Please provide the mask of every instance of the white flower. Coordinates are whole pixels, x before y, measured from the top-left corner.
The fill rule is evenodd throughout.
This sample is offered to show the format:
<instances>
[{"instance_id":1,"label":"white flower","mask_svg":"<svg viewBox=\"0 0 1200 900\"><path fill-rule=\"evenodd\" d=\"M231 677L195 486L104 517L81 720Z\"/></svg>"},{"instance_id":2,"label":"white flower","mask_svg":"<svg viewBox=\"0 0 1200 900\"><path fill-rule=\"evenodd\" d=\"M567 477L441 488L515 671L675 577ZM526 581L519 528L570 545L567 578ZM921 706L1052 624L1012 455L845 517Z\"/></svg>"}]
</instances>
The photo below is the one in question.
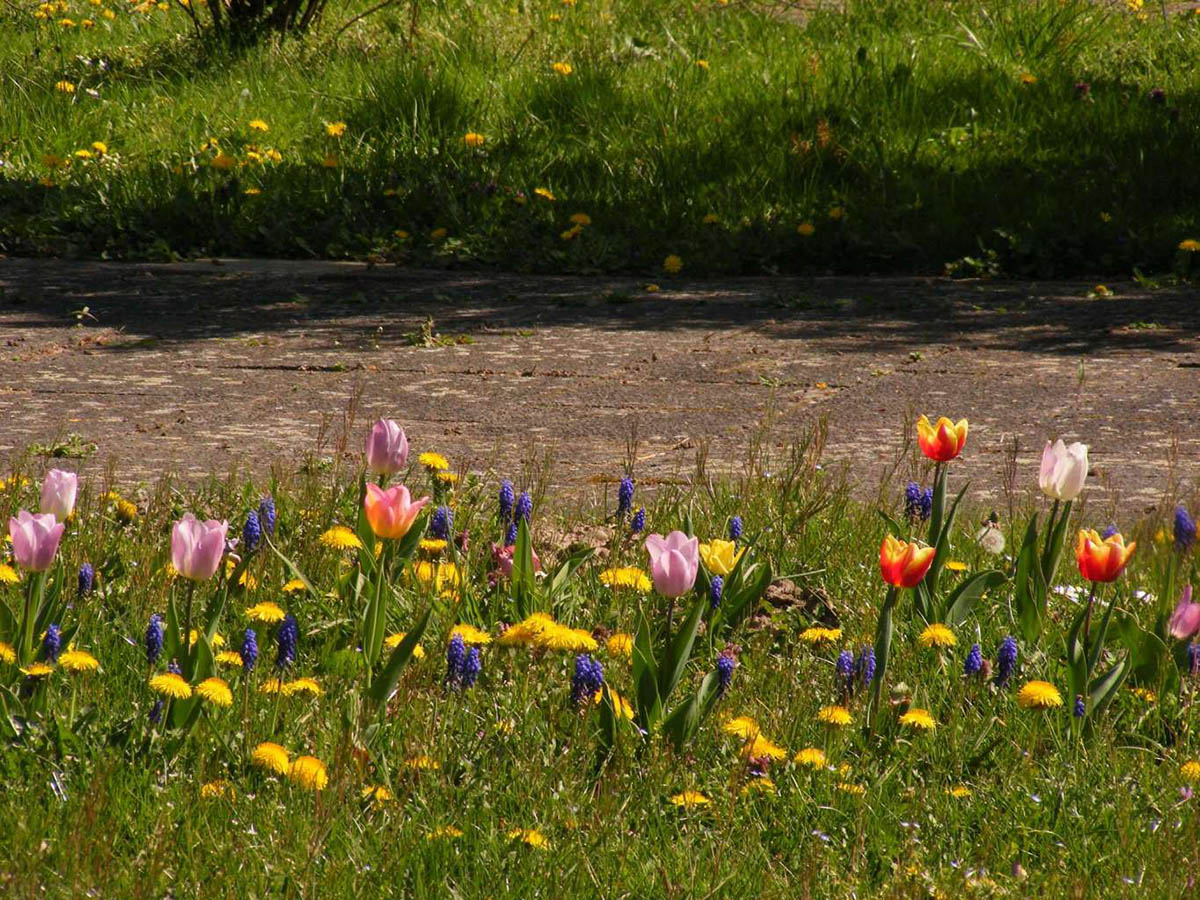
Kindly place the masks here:
<instances>
[{"instance_id":1,"label":"white flower","mask_svg":"<svg viewBox=\"0 0 1200 900\"><path fill-rule=\"evenodd\" d=\"M1043 493L1056 500L1069 501L1074 500L1083 489L1088 470L1088 446L1077 442L1067 446L1059 439L1053 443L1047 441L1043 453L1039 475L1039 486Z\"/></svg>"}]
</instances>

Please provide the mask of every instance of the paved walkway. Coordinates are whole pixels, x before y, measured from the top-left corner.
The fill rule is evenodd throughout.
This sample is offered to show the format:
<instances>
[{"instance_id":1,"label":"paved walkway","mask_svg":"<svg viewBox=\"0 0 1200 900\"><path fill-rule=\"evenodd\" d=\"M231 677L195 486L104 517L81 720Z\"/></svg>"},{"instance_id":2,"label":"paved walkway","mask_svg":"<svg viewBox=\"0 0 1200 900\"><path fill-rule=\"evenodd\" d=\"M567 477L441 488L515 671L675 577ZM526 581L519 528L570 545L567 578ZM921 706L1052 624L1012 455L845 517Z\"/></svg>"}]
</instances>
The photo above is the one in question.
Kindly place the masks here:
<instances>
[{"instance_id":1,"label":"paved walkway","mask_svg":"<svg viewBox=\"0 0 1200 900\"><path fill-rule=\"evenodd\" d=\"M0 377L0 455L77 432L100 448L79 466L97 472L113 457L120 482L150 481L169 468L190 479L244 465L261 472L272 460L334 454L352 398L358 398L350 445L357 452L368 418L385 413L403 422L416 448L440 450L457 466L516 474L532 452L552 457L554 483L581 486L619 473L629 439L637 436L637 476L645 482L691 473L698 449L707 442L710 469L741 469L757 436L775 460L783 459L787 442L823 416L829 424L827 455L868 488L903 457L902 425L920 412L970 417L970 451L958 471L998 498L1010 441L1018 441L1021 486L1031 482L1041 444L1048 434L1086 440L1093 448L1093 502L1143 506L1163 500L1171 458L1188 491L1200 475L1200 300L1194 290L1146 290L1131 284L1111 284L1112 298L1088 299L1089 284L965 282L936 279L745 279L717 283L678 281L649 293L645 281L616 278L545 278L294 262L116 264L0 259Z\"/></svg>"}]
</instances>

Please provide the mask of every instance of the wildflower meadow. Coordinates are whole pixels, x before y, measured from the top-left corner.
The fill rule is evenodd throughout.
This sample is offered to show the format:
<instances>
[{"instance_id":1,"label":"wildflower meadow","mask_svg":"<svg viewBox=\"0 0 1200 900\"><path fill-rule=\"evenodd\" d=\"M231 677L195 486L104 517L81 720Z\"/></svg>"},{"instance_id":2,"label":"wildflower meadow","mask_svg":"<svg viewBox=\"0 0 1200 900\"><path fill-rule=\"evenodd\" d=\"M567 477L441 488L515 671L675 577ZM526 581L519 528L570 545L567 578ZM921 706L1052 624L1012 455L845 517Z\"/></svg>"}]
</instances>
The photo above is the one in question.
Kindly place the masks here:
<instances>
[{"instance_id":1,"label":"wildflower meadow","mask_svg":"<svg viewBox=\"0 0 1200 900\"><path fill-rule=\"evenodd\" d=\"M1016 460L1024 500L1004 519L979 504L955 467L974 444L967 419L919 418L912 481L890 485L873 501L853 493L803 441L767 472L646 488L631 468L589 498L555 501L535 475L457 469L452 447L412 448L401 424L382 418L371 427L353 472L279 471L265 482L215 481L190 489L169 481L127 497L98 475L20 466L2 482L8 525L0 574L0 718L4 832L0 874L6 896L606 896L1178 896L1195 879L1200 745L1192 728L1200 604L1192 600L1197 526L1186 503L1106 522L1088 502L1088 446L1048 439L1039 460Z\"/></svg>"}]
</instances>

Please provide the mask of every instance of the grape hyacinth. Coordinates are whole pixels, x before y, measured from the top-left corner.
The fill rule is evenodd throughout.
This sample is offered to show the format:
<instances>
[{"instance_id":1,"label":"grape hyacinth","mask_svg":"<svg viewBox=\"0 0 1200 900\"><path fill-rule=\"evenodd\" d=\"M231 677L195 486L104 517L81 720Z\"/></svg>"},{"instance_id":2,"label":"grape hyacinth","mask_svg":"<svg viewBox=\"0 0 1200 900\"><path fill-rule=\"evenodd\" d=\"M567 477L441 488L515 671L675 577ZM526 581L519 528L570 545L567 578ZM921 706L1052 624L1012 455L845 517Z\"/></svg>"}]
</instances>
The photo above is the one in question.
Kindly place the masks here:
<instances>
[{"instance_id":1,"label":"grape hyacinth","mask_svg":"<svg viewBox=\"0 0 1200 900\"><path fill-rule=\"evenodd\" d=\"M474 686L481 671L481 657L479 647L472 647L464 660L461 668L460 677L461 683L464 688L470 688Z\"/></svg>"},{"instance_id":2,"label":"grape hyacinth","mask_svg":"<svg viewBox=\"0 0 1200 900\"><path fill-rule=\"evenodd\" d=\"M729 526L729 540L736 542L741 538L743 531L743 521L741 516L735 515L730 519Z\"/></svg>"},{"instance_id":3,"label":"grape hyacinth","mask_svg":"<svg viewBox=\"0 0 1200 900\"><path fill-rule=\"evenodd\" d=\"M533 504L531 496L528 491L523 491L518 497L515 503L514 514L514 522L524 518L527 522L531 519Z\"/></svg>"},{"instance_id":4,"label":"grape hyacinth","mask_svg":"<svg viewBox=\"0 0 1200 900\"><path fill-rule=\"evenodd\" d=\"M964 673L968 678L976 675L983 669L983 661L980 644L976 643L972 645L964 663Z\"/></svg>"},{"instance_id":5,"label":"grape hyacinth","mask_svg":"<svg viewBox=\"0 0 1200 900\"><path fill-rule=\"evenodd\" d=\"M1190 642L1187 651L1188 667L1189 673L1194 676L1200 673L1200 643Z\"/></svg>"},{"instance_id":6,"label":"grape hyacinth","mask_svg":"<svg viewBox=\"0 0 1200 900\"><path fill-rule=\"evenodd\" d=\"M736 655L731 648L727 647L717 656L716 664L718 679L718 686L717 690L718 696L723 696L732 683L733 672L737 665Z\"/></svg>"},{"instance_id":7,"label":"grape hyacinth","mask_svg":"<svg viewBox=\"0 0 1200 900\"><path fill-rule=\"evenodd\" d=\"M711 580L710 587L710 605L712 609L716 609L720 605L722 597L724 578L719 575L714 575Z\"/></svg>"},{"instance_id":8,"label":"grape hyacinth","mask_svg":"<svg viewBox=\"0 0 1200 900\"><path fill-rule=\"evenodd\" d=\"M256 633L252 628L247 628L244 633L243 641L240 653L242 660L244 671L248 673L254 669L259 654Z\"/></svg>"},{"instance_id":9,"label":"grape hyacinth","mask_svg":"<svg viewBox=\"0 0 1200 900\"><path fill-rule=\"evenodd\" d=\"M156 724L160 721L165 704L163 699L159 698L155 703L149 714L149 720L152 724Z\"/></svg>"},{"instance_id":10,"label":"grape hyacinth","mask_svg":"<svg viewBox=\"0 0 1200 900\"><path fill-rule=\"evenodd\" d=\"M645 528L646 514L645 508L641 506L635 514L632 519L630 526L631 533L638 534Z\"/></svg>"},{"instance_id":11,"label":"grape hyacinth","mask_svg":"<svg viewBox=\"0 0 1200 900\"><path fill-rule=\"evenodd\" d=\"M1075 718L1083 718L1086 714L1086 706L1083 696L1078 694L1075 696L1073 713Z\"/></svg>"},{"instance_id":12,"label":"grape hyacinth","mask_svg":"<svg viewBox=\"0 0 1200 900\"><path fill-rule=\"evenodd\" d=\"M61 648L61 628L56 624L50 624L47 628L44 635L42 645L42 655L45 662L52 664L57 663L58 658Z\"/></svg>"},{"instance_id":13,"label":"grape hyacinth","mask_svg":"<svg viewBox=\"0 0 1200 900\"><path fill-rule=\"evenodd\" d=\"M855 664L855 671L863 687L868 686L873 680L875 676L876 666L876 660L873 645L865 645L860 652Z\"/></svg>"},{"instance_id":14,"label":"grape hyacinth","mask_svg":"<svg viewBox=\"0 0 1200 900\"><path fill-rule=\"evenodd\" d=\"M276 509L275 502L272 496L268 495L261 498L258 513L258 519L262 530L268 536L274 536L276 524Z\"/></svg>"},{"instance_id":15,"label":"grape hyacinth","mask_svg":"<svg viewBox=\"0 0 1200 900\"><path fill-rule=\"evenodd\" d=\"M1174 543L1176 551L1185 555L1193 546L1197 537L1197 526L1195 521L1189 514L1186 508L1181 504L1176 507L1174 518Z\"/></svg>"},{"instance_id":16,"label":"grape hyacinth","mask_svg":"<svg viewBox=\"0 0 1200 900\"><path fill-rule=\"evenodd\" d=\"M499 494L498 516L501 522L508 521L513 509L514 501L514 490L511 481L506 479L502 481Z\"/></svg>"},{"instance_id":17,"label":"grape hyacinth","mask_svg":"<svg viewBox=\"0 0 1200 900\"><path fill-rule=\"evenodd\" d=\"M838 686L844 693L848 694L852 692L853 688L855 665L855 658L853 652L848 649L843 649L837 658L836 669Z\"/></svg>"},{"instance_id":18,"label":"grape hyacinth","mask_svg":"<svg viewBox=\"0 0 1200 900\"><path fill-rule=\"evenodd\" d=\"M252 509L247 515L242 532L242 544L244 552L248 554L253 553L260 543L262 534L258 513Z\"/></svg>"},{"instance_id":19,"label":"grape hyacinth","mask_svg":"<svg viewBox=\"0 0 1200 900\"><path fill-rule=\"evenodd\" d=\"M458 681L466 656L466 646L461 634L454 634L448 644L446 654L447 667L445 681L451 683Z\"/></svg>"},{"instance_id":20,"label":"grape hyacinth","mask_svg":"<svg viewBox=\"0 0 1200 900\"><path fill-rule=\"evenodd\" d=\"M430 519L430 524L429 528L431 535L435 538L443 540L449 540L453 525L453 511L443 505L437 507Z\"/></svg>"},{"instance_id":21,"label":"grape hyacinth","mask_svg":"<svg viewBox=\"0 0 1200 900\"><path fill-rule=\"evenodd\" d=\"M158 614L152 614L145 633L145 645L148 664L152 666L156 663L163 649L164 633L162 619Z\"/></svg>"},{"instance_id":22,"label":"grape hyacinth","mask_svg":"<svg viewBox=\"0 0 1200 900\"><path fill-rule=\"evenodd\" d=\"M93 591L95 582L95 571L93 566L89 563L85 562L80 567L78 574L77 590L80 597L85 596L89 594Z\"/></svg>"},{"instance_id":23,"label":"grape hyacinth","mask_svg":"<svg viewBox=\"0 0 1200 900\"><path fill-rule=\"evenodd\" d=\"M516 522L512 522L507 526L505 537L505 545L506 547L515 545L518 534L518 525Z\"/></svg>"},{"instance_id":24,"label":"grape hyacinth","mask_svg":"<svg viewBox=\"0 0 1200 900\"><path fill-rule=\"evenodd\" d=\"M915 482L908 482L905 491L905 516L913 523L929 520L932 510L932 488L923 489Z\"/></svg>"},{"instance_id":25,"label":"grape hyacinth","mask_svg":"<svg viewBox=\"0 0 1200 900\"><path fill-rule=\"evenodd\" d=\"M578 707L585 705L601 688L604 682L603 669L602 664L586 653L576 655L574 673L572 678L570 696L572 705Z\"/></svg>"},{"instance_id":26,"label":"grape hyacinth","mask_svg":"<svg viewBox=\"0 0 1200 900\"><path fill-rule=\"evenodd\" d=\"M1111 524L1103 530L1101 535L1102 539L1106 540L1119 532L1118 526L1115 524Z\"/></svg>"},{"instance_id":27,"label":"grape hyacinth","mask_svg":"<svg viewBox=\"0 0 1200 900\"><path fill-rule=\"evenodd\" d=\"M167 670L168 672L174 674L181 675L182 671L180 665L177 660L173 659L168 663Z\"/></svg>"},{"instance_id":28,"label":"grape hyacinth","mask_svg":"<svg viewBox=\"0 0 1200 900\"><path fill-rule=\"evenodd\" d=\"M624 476L620 481L618 492L618 506L616 514L618 518L622 518L631 512L634 493L634 481L630 476Z\"/></svg>"},{"instance_id":29,"label":"grape hyacinth","mask_svg":"<svg viewBox=\"0 0 1200 900\"><path fill-rule=\"evenodd\" d=\"M1005 687L1015 668L1018 656L1018 645L1016 639L1010 635L1002 641L997 653L997 672L995 678L995 682L998 687Z\"/></svg>"},{"instance_id":30,"label":"grape hyacinth","mask_svg":"<svg viewBox=\"0 0 1200 900\"><path fill-rule=\"evenodd\" d=\"M275 664L277 668L281 669L293 663L296 657L298 636L298 625L294 615L288 614L280 625L277 635L278 650Z\"/></svg>"}]
</instances>

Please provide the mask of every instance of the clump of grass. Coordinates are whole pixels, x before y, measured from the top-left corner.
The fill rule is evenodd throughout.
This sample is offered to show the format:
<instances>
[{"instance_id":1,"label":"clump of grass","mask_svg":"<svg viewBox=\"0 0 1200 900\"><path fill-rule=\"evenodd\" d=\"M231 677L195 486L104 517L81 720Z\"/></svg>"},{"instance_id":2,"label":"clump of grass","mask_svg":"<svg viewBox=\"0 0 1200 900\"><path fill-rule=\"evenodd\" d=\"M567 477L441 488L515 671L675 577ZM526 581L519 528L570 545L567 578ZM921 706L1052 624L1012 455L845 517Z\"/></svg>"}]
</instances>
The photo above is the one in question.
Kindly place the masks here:
<instances>
[{"instance_id":1,"label":"clump of grass","mask_svg":"<svg viewBox=\"0 0 1200 900\"><path fill-rule=\"evenodd\" d=\"M1041 276L1177 268L1176 246L1200 232L1194 206L1195 80L1188 62L1200 47L1198 17L1161 15L1085 2L999 0L963 8L897 0L812 12L800 23L768 4L613 1L423 7L413 41L409 9L387 9L335 35L334 19L307 39L227 50L189 38L187 16L167 8L57 0L39 7L0 10L0 64L11 79L0 115L0 248L8 252L164 257L214 254L351 257L440 265L475 263L538 271L632 270L660 274L667 257L678 258L684 274L842 271L1007 271Z\"/></svg>"}]
</instances>

